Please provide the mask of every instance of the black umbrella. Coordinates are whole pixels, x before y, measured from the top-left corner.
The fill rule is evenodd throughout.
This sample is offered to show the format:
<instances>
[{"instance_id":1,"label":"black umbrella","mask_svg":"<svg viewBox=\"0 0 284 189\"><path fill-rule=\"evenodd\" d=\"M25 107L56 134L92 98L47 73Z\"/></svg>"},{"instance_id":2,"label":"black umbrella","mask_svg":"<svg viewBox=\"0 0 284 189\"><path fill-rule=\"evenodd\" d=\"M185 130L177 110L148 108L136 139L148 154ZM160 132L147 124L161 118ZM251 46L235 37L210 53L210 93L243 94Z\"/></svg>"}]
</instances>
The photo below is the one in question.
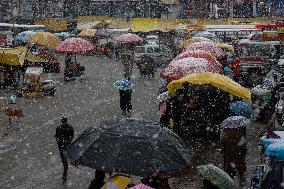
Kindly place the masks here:
<instances>
[{"instance_id":1,"label":"black umbrella","mask_svg":"<svg viewBox=\"0 0 284 189\"><path fill-rule=\"evenodd\" d=\"M116 120L112 121L107 121L103 122L97 127L90 128L86 130L68 147L67 151L68 159L80 165L87 166L92 168L106 171L110 170L117 169L130 174L140 176L144 176L153 171L163 171L169 174L176 174L188 167L192 157L191 151L178 136L166 128L162 128L150 122L133 120Z\"/></svg>"}]
</instances>

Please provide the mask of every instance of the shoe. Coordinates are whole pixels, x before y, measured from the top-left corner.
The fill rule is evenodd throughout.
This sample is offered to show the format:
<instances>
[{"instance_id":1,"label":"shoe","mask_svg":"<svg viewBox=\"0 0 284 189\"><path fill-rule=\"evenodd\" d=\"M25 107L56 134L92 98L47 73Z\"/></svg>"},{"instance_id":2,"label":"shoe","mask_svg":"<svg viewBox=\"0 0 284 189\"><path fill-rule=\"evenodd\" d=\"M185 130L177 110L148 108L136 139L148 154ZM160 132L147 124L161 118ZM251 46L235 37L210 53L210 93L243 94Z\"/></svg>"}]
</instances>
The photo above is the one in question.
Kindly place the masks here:
<instances>
[{"instance_id":1,"label":"shoe","mask_svg":"<svg viewBox=\"0 0 284 189\"><path fill-rule=\"evenodd\" d=\"M131 117L131 112L129 112L131 111L127 112L126 116L129 117Z\"/></svg>"},{"instance_id":2,"label":"shoe","mask_svg":"<svg viewBox=\"0 0 284 189\"><path fill-rule=\"evenodd\" d=\"M65 184L67 180L67 177L63 176L62 179L62 184Z\"/></svg>"},{"instance_id":3,"label":"shoe","mask_svg":"<svg viewBox=\"0 0 284 189\"><path fill-rule=\"evenodd\" d=\"M126 116L126 111L122 111L121 115L124 116Z\"/></svg>"}]
</instances>

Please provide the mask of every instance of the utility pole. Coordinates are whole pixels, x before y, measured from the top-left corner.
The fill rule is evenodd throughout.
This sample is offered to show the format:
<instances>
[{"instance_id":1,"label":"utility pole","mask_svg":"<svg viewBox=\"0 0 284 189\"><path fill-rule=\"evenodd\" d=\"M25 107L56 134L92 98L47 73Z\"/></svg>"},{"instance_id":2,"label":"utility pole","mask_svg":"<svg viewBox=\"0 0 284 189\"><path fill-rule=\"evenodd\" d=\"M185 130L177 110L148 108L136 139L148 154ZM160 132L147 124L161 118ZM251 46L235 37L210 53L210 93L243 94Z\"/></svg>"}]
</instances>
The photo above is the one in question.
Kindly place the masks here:
<instances>
[{"instance_id":1,"label":"utility pole","mask_svg":"<svg viewBox=\"0 0 284 189\"><path fill-rule=\"evenodd\" d=\"M256 10L257 8L257 4L256 0L253 0L253 15L252 13L253 17L256 17L257 15L257 10Z\"/></svg>"}]
</instances>

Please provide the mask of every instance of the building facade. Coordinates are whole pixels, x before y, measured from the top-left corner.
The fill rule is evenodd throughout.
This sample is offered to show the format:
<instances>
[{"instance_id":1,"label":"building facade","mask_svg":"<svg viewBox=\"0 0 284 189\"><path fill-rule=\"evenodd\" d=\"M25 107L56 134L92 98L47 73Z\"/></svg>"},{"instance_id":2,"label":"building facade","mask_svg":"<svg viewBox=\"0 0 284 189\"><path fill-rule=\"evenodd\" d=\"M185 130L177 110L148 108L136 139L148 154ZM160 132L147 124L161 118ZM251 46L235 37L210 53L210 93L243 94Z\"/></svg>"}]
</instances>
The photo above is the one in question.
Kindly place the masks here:
<instances>
[{"instance_id":1,"label":"building facade","mask_svg":"<svg viewBox=\"0 0 284 189\"><path fill-rule=\"evenodd\" d=\"M0 19L5 22L7 21L14 22L23 22L27 23L37 17L46 18L75 18L80 15L108 16L121 17L126 19L130 19L135 17L158 18L196 18L200 17L211 18L242 17L273 16L284 16L284 0L0 0Z\"/></svg>"}]
</instances>

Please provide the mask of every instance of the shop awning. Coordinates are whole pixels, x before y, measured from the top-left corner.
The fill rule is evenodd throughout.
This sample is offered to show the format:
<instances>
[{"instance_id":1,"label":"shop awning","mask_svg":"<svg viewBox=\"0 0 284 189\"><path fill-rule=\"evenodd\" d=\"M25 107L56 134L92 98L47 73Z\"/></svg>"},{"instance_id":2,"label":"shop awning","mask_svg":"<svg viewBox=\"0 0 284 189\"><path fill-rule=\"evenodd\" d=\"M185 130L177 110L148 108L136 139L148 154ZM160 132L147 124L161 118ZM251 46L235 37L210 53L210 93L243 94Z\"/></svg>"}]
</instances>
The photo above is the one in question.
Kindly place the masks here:
<instances>
[{"instance_id":1,"label":"shop awning","mask_svg":"<svg viewBox=\"0 0 284 189\"><path fill-rule=\"evenodd\" d=\"M111 22L108 26L107 24L107 28L120 29L130 28L131 25L132 24L124 19L120 18L111 18Z\"/></svg>"},{"instance_id":2,"label":"shop awning","mask_svg":"<svg viewBox=\"0 0 284 189\"><path fill-rule=\"evenodd\" d=\"M167 32L176 30L178 25L182 24L186 24L186 21L182 19L160 19L157 24L157 30L164 32Z\"/></svg>"},{"instance_id":3,"label":"shop awning","mask_svg":"<svg viewBox=\"0 0 284 189\"><path fill-rule=\"evenodd\" d=\"M131 27L131 31L134 32L145 32L156 31L158 26L157 27L159 19L157 18L134 18L133 20L132 18Z\"/></svg>"},{"instance_id":4,"label":"shop awning","mask_svg":"<svg viewBox=\"0 0 284 189\"><path fill-rule=\"evenodd\" d=\"M27 47L23 46L19 47L13 48L0 48L0 64L5 64L13 66L19 66L23 65L26 55L27 51Z\"/></svg>"},{"instance_id":5,"label":"shop awning","mask_svg":"<svg viewBox=\"0 0 284 189\"><path fill-rule=\"evenodd\" d=\"M101 21L85 21L87 22L83 22L77 23L77 30L81 31L87 29L93 28L98 25Z\"/></svg>"}]
</instances>

